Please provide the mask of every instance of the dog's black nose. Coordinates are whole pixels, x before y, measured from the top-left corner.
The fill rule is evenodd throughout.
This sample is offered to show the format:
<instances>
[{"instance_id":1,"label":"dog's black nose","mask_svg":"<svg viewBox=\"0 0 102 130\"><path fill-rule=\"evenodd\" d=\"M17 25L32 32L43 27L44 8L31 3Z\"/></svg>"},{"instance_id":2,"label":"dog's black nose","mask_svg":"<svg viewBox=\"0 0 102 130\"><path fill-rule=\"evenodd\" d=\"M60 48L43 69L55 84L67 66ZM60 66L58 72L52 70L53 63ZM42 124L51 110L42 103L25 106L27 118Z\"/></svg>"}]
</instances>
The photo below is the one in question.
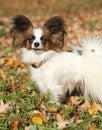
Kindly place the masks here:
<instances>
[{"instance_id":1,"label":"dog's black nose","mask_svg":"<svg viewBox=\"0 0 102 130\"><path fill-rule=\"evenodd\" d=\"M40 46L39 45L39 42L35 42L34 45L36 47Z\"/></svg>"}]
</instances>

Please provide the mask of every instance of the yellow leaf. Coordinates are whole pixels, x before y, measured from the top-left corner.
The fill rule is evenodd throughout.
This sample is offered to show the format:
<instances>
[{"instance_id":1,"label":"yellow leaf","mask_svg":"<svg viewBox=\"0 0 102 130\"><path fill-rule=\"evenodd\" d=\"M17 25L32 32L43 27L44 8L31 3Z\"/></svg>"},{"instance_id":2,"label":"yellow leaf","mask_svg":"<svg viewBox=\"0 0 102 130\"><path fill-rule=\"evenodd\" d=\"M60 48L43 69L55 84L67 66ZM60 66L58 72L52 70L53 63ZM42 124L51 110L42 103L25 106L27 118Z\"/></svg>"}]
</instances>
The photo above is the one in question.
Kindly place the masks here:
<instances>
[{"instance_id":1,"label":"yellow leaf","mask_svg":"<svg viewBox=\"0 0 102 130\"><path fill-rule=\"evenodd\" d=\"M50 107L49 110L51 112L57 112L57 108L55 107Z\"/></svg>"},{"instance_id":2,"label":"yellow leaf","mask_svg":"<svg viewBox=\"0 0 102 130\"><path fill-rule=\"evenodd\" d=\"M40 116L39 118L39 115L35 114L31 117L31 122L34 123L41 125L42 124L42 120Z\"/></svg>"},{"instance_id":3,"label":"yellow leaf","mask_svg":"<svg viewBox=\"0 0 102 130\"><path fill-rule=\"evenodd\" d=\"M45 123L49 122L47 121L45 113L41 113L41 112L35 110L33 114L32 116L31 114L30 120L32 123L36 123L40 125L44 122Z\"/></svg>"},{"instance_id":4,"label":"yellow leaf","mask_svg":"<svg viewBox=\"0 0 102 130\"><path fill-rule=\"evenodd\" d=\"M88 110L88 111L90 115L94 115L97 114L97 113L99 109L99 104L94 103L91 109Z\"/></svg>"}]
</instances>

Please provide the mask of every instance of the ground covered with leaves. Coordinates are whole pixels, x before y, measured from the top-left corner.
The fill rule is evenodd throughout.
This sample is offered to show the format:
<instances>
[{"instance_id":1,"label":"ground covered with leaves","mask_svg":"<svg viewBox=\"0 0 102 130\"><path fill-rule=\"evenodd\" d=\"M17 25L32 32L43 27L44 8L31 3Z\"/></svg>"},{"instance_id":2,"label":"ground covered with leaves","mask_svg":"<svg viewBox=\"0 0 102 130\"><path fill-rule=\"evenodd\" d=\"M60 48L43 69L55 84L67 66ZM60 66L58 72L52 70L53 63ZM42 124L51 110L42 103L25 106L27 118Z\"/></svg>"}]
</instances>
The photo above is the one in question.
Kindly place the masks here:
<instances>
[{"instance_id":1,"label":"ground covered with leaves","mask_svg":"<svg viewBox=\"0 0 102 130\"><path fill-rule=\"evenodd\" d=\"M15 51L17 52L12 52L11 43L11 39L9 35L9 31L10 19L13 15L19 13L17 6L15 11L17 13L12 14L12 12L8 12L7 9L2 6L2 11L0 11L1 16L0 19L0 130L59 130L83 130L102 130L102 108L100 104L96 103L91 99L88 100L90 101L86 104L83 96L71 96L68 101L68 103L60 106L56 106L56 104L49 103L49 98L51 95L49 91L46 95L41 95L37 89L37 87L34 82L31 81L27 67L27 65L22 64L21 61L19 49ZM51 2L51 5L48 4L49 9L48 14L44 15L41 13L47 12L44 3L39 0L34 3L41 6L44 11L39 13L39 15L35 14L35 18L31 11L31 4L28 3L30 6L27 11L24 7L26 7L24 3L25 1L21 2L20 8L21 7L24 9L20 9L21 13L25 14L25 15L29 16L35 27L42 26L45 21L46 20L53 15L60 15L65 18L68 25L68 33L70 41L76 44L83 39L83 37L96 35L98 36L102 36L102 10L94 7L95 3L91 5L92 10L89 10L87 5L84 10L74 13L80 6L70 6L67 11L67 7L63 5L59 11L58 7L55 9L53 11L51 7L55 7L57 0ZM0 4L6 5L8 3L4 0L2 3L0 0ZM14 6L20 4L20 2L15 2ZM68 13L70 9L73 13L69 14ZM100 4L96 2L96 5L100 6ZM13 8L12 3L9 8ZM64 1L66 5L66 0L64 0Z\"/></svg>"}]
</instances>

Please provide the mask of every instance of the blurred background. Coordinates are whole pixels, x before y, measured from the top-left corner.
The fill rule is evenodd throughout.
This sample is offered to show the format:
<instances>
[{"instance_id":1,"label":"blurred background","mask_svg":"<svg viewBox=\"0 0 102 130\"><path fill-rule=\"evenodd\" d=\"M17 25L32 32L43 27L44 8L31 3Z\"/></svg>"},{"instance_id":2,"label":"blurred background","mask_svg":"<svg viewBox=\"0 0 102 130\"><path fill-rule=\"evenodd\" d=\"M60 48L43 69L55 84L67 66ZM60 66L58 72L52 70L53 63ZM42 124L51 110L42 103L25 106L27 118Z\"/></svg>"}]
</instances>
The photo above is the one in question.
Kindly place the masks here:
<instances>
[{"instance_id":1,"label":"blurred background","mask_svg":"<svg viewBox=\"0 0 102 130\"><path fill-rule=\"evenodd\" d=\"M12 0L8 0L10 1L4 0L0 0L0 16L11 16L17 14L23 14L28 15L39 16L37 15L44 17L42 16L57 15L55 14L63 15L67 16L74 13L75 14L79 13L84 11L85 12L93 10L97 10L101 9L102 5L102 0L83 0L85 1L79 0L14 0L16 1Z\"/></svg>"},{"instance_id":2,"label":"blurred background","mask_svg":"<svg viewBox=\"0 0 102 130\"><path fill-rule=\"evenodd\" d=\"M33 23L35 28L36 27L43 26L43 23L50 17L55 15L59 15L65 18L68 25L70 39L74 40L75 39L79 39L80 41L80 34L82 38L83 37L89 35L101 35L102 25L101 21L102 17L102 0L61 0L12 0L6 1L8 0L0 0L0 25L0 29L2 29L0 36L2 36L5 30L5 29L1 27L2 26L6 27L9 26L10 20L12 17L18 14L23 14L29 17Z\"/></svg>"},{"instance_id":3,"label":"blurred background","mask_svg":"<svg viewBox=\"0 0 102 130\"><path fill-rule=\"evenodd\" d=\"M50 17L55 15L59 15L65 18L68 25L69 33L69 35L72 40L76 39L80 39L80 35L82 37L93 34L97 35L101 35L101 31L102 25L101 21L102 17L102 0L8 0L10 1L4 0L0 0L0 25L7 26L9 25L10 19L14 16L18 14L23 14L29 17L34 24L34 28L35 27L43 26L43 23Z\"/></svg>"}]
</instances>

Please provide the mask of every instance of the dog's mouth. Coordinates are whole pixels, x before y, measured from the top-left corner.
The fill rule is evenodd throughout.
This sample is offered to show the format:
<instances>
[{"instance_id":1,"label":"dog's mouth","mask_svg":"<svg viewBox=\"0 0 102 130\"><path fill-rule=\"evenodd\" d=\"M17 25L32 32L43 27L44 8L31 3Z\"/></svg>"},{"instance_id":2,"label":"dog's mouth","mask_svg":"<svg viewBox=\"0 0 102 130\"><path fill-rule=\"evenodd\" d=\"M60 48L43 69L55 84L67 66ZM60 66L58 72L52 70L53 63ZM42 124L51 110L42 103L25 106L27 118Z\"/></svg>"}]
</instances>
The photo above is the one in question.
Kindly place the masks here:
<instances>
[{"instance_id":1,"label":"dog's mouth","mask_svg":"<svg viewBox=\"0 0 102 130\"><path fill-rule=\"evenodd\" d=\"M43 51L43 48L32 48L32 50L37 51Z\"/></svg>"},{"instance_id":2,"label":"dog's mouth","mask_svg":"<svg viewBox=\"0 0 102 130\"><path fill-rule=\"evenodd\" d=\"M32 51L35 53L40 54L45 50L42 48L31 48L31 52Z\"/></svg>"}]
</instances>

